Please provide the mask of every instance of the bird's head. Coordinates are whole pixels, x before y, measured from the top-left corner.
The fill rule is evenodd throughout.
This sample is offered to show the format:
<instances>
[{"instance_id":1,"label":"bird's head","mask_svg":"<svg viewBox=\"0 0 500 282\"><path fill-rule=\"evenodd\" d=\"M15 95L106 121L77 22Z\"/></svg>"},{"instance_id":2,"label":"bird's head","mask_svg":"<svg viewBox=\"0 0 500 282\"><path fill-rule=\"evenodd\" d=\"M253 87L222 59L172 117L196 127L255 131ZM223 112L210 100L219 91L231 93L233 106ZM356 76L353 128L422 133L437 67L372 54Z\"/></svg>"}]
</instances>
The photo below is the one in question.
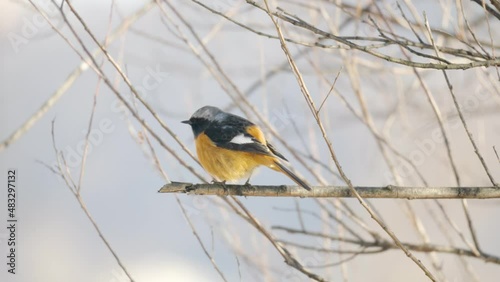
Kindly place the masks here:
<instances>
[{"instance_id":1,"label":"bird's head","mask_svg":"<svg viewBox=\"0 0 500 282\"><path fill-rule=\"evenodd\" d=\"M223 117L225 113L217 107L209 106L204 106L196 111L188 120L182 121L182 123L189 124L193 131L194 136L197 137L201 133L208 127L210 123L219 120Z\"/></svg>"}]
</instances>

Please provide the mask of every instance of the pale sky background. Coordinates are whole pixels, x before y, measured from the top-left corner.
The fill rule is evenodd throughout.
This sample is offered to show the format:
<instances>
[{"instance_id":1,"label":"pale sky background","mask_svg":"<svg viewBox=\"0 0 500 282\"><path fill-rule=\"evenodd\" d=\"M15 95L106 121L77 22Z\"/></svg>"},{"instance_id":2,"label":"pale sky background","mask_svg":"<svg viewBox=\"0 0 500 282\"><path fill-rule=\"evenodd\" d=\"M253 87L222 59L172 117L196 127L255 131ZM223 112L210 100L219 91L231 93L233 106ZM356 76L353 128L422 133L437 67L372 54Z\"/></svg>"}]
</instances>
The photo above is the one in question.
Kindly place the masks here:
<instances>
[{"instance_id":1,"label":"pale sky background","mask_svg":"<svg viewBox=\"0 0 500 282\"><path fill-rule=\"evenodd\" d=\"M12 282L46 281L50 282L79 281L117 282L128 281L64 183L37 161L53 164L55 160L51 137L51 122L55 119L55 135L58 148L64 151L69 162L76 162L71 172L79 179L78 148L85 138L98 76L88 69L76 81L57 103L24 135L0 154L1 187L0 198L0 254L6 259L6 172L10 167L18 170L17 204L18 226L17 275L6 274L4 262L0 270L0 280ZM99 139L91 146L82 187L82 197L97 224L136 281L220 281L184 219L173 195L156 193L165 182L144 153L147 145L139 143L131 136L129 124L113 106L117 99L105 85L101 84L93 127ZM143 81L154 71L160 73L158 83L146 91L146 99L187 146L194 152L191 129L179 122L188 118L197 108L209 104L223 108L230 104L230 100L206 69L162 23L158 7L154 8L132 26L134 30L147 31L181 47L165 45L130 32L110 45L111 54L123 61L132 84L148 88ZM12 1L1 0L0 8L0 140L5 140L44 103L80 63L79 56L47 25L37 26L25 44L12 45L12 34L22 35L27 26L34 25L33 11ZM180 195L196 228L229 281L244 281L259 281L260 276L239 257L240 268L231 246L240 246L247 254L268 262L283 281L308 281L303 275L289 269L268 241L240 218L214 205L205 197ZM377 126L381 127L397 104L394 97L407 96L408 121L399 121L389 134L397 137L397 146L407 154L419 149L437 127L422 91L410 92L414 77L404 68L399 79L391 79L393 73L360 67L360 83ZM342 166L355 185L381 185L394 184L386 177L388 170L369 131L332 95L324 109L329 119L325 122ZM292 74L286 71L265 82L250 99L293 146L304 152L303 144L295 132L292 122L305 132L306 143L327 163L329 156ZM222 30L206 44L239 88L245 90L266 71L284 62L285 58L277 41L252 34L225 22ZM500 167L491 149L494 144L500 149L499 97L485 94L478 83L474 70L452 72L456 94L464 100L471 95L478 107L472 106L467 116L474 135L494 176L500 180ZM425 281L425 275L400 251L390 251L383 254L361 255L349 263L349 281ZM477 200L469 202L482 249L500 256L500 200ZM464 185L489 185L488 181L462 129L453 116L449 121L454 153ZM266 227L277 225L299 227L295 214L278 211L277 208L293 208L295 199L255 198L240 198ZM392 228L405 242L417 239L399 200L371 200ZM427 155L419 167L433 186L454 184L442 144L436 144L439 148ZM110 1L72 1L94 33L102 40L107 30ZM176 2L180 11L191 21L201 36L205 36L221 19L189 2ZM199 181L153 140L164 170L173 181ZM445 116L454 114L441 73L423 73L431 88L442 90L435 95ZM469 281L457 257L442 255L445 272L451 281ZM447 242L425 211L423 201L412 201L426 225L432 242L442 244ZM500 266L469 259L482 281L498 281ZM286 177L264 168L252 178L252 184L293 184ZM166 143L170 144L190 165L196 165L160 127L143 107L140 112ZM303 65L307 81L316 101L320 101L327 91L304 61L298 61ZM333 79L342 66L342 60L324 53L312 54L328 71L329 79ZM117 11L113 16L113 27L120 23L120 17L131 14L146 2L116 1ZM452 216L467 235L466 223L458 201L443 201ZM301 254L303 261L319 264L338 260L337 256ZM269 27L268 17L254 10L240 18ZM343 73L336 87L354 102L347 75ZM304 209L317 209L312 199L299 199ZM340 269L336 267L329 271L328 279L340 280ZM314 185L313 178L292 158L292 163ZM238 1L220 1L215 7L228 9ZM130 92L120 78L116 79L124 96L130 97ZM307 224L311 229L322 230L317 220L309 218ZM296 240L300 238L275 231L280 238ZM440 19L439 13L427 11L431 21ZM112 79L116 76L107 62L104 67ZM405 185L420 185L410 175ZM498 21L491 26L498 40ZM380 229L362 212L373 229ZM339 184L335 177L326 175L328 181ZM426 254L414 253L427 263ZM85 42L94 49L89 37L84 35ZM297 53L297 46L291 45L292 52Z\"/></svg>"}]
</instances>

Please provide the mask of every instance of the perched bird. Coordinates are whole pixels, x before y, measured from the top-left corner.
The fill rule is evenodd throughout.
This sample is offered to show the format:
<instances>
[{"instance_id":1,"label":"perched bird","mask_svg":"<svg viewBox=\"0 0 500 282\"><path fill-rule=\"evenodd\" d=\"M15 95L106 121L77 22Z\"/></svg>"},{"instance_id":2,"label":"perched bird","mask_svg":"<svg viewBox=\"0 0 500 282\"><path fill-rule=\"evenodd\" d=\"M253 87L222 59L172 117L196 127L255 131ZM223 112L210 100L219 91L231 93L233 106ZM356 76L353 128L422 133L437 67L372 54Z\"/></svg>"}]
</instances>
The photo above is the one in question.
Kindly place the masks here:
<instances>
[{"instance_id":1,"label":"perched bird","mask_svg":"<svg viewBox=\"0 0 500 282\"><path fill-rule=\"evenodd\" d=\"M288 160L274 148L271 144L267 142L262 131L258 126L244 118L223 111L215 107L209 106L204 106L195 112L190 119L182 122L191 126L195 139L197 155L202 166L215 180L223 182L241 179L245 177L249 177L255 168L262 165L283 173L289 177L296 183L306 189L311 190L310 186L291 171L282 163Z\"/></svg>"}]
</instances>

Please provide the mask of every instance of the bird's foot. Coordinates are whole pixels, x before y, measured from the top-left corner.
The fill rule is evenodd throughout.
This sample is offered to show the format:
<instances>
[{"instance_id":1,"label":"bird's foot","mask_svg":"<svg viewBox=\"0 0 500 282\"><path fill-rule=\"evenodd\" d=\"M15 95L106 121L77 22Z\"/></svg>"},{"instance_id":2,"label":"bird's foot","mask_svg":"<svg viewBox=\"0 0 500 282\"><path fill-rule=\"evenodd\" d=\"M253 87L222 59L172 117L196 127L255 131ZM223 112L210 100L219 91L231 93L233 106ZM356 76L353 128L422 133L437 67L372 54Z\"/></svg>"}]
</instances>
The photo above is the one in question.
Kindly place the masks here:
<instances>
[{"instance_id":1,"label":"bird's foot","mask_svg":"<svg viewBox=\"0 0 500 282\"><path fill-rule=\"evenodd\" d=\"M255 190L256 188L252 185L251 185L249 181L251 179L248 179L244 184L243 186L248 190Z\"/></svg>"},{"instance_id":2,"label":"bird's foot","mask_svg":"<svg viewBox=\"0 0 500 282\"><path fill-rule=\"evenodd\" d=\"M251 185L249 181L251 179L248 179L243 185L239 186L238 190L238 194L239 196L243 196L243 188L246 191L253 191L253 192L257 189L252 185Z\"/></svg>"}]
</instances>

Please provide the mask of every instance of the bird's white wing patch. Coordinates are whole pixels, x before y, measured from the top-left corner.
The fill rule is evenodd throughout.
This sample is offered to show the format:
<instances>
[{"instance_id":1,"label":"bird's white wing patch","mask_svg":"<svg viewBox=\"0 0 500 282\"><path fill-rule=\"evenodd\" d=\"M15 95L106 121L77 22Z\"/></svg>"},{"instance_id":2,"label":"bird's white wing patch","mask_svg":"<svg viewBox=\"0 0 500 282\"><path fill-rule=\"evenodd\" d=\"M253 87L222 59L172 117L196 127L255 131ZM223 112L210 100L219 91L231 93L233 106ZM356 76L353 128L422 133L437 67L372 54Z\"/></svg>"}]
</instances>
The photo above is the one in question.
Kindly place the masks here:
<instances>
[{"instance_id":1,"label":"bird's white wing patch","mask_svg":"<svg viewBox=\"0 0 500 282\"><path fill-rule=\"evenodd\" d=\"M251 138L246 136L242 134L238 134L230 140L230 143L239 144L246 144L255 143Z\"/></svg>"}]
</instances>

